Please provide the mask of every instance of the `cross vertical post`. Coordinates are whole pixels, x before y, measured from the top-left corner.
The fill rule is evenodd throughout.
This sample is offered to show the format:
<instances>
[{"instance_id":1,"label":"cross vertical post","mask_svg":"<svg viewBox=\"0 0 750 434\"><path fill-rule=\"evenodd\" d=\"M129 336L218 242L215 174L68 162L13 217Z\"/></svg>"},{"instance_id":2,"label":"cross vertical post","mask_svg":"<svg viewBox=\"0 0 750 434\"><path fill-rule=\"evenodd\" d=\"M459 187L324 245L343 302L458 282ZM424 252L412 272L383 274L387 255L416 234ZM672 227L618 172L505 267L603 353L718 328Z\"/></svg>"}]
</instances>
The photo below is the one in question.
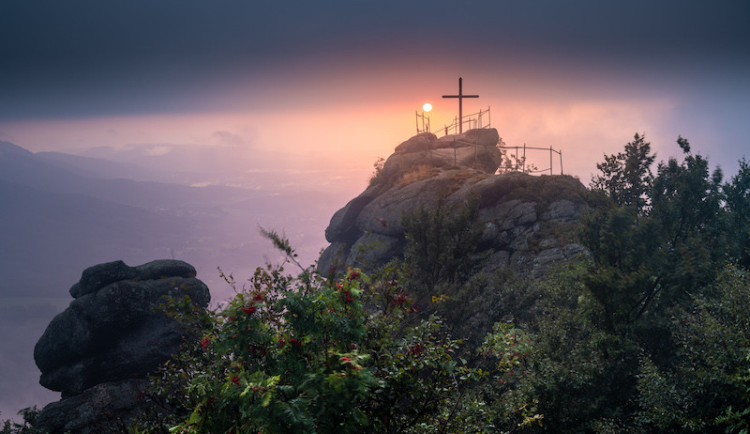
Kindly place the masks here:
<instances>
[{"instance_id":1,"label":"cross vertical post","mask_svg":"<svg viewBox=\"0 0 750 434\"><path fill-rule=\"evenodd\" d=\"M459 130L459 134L463 133L462 132L463 119L462 114L462 102L463 98L478 98L480 95L464 95L462 89L462 77L459 77L458 81L459 87L458 95L442 95L443 98L458 98L459 112L458 124Z\"/></svg>"}]
</instances>

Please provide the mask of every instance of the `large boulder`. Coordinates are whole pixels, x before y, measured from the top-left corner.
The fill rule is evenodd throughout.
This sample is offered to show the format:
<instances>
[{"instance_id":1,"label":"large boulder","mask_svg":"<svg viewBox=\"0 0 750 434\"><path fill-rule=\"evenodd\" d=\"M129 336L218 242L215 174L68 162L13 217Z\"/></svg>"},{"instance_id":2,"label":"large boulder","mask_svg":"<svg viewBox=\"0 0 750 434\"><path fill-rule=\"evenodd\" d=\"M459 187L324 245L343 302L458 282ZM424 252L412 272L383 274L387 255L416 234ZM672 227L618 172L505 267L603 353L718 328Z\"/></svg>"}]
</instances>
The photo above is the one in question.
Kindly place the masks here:
<instances>
[{"instance_id":1,"label":"large boulder","mask_svg":"<svg viewBox=\"0 0 750 434\"><path fill-rule=\"evenodd\" d=\"M432 133L426 132L414 136L398 145L393 152L396 154L400 154L423 151L429 150L438 139L436 135Z\"/></svg>"},{"instance_id":2,"label":"large boulder","mask_svg":"<svg viewBox=\"0 0 750 434\"><path fill-rule=\"evenodd\" d=\"M159 260L131 268L121 261L96 265L85 270L79 282L71 288L70 293L75 298L67 309L53 319L37 343L34 352L35 362L41 371L40 384L51 390L62 392L62 401L48 405L41 413L40 420L43 428L51 432L102 432L98 431L82 431L69 424L60 427L58 421L86 418L87 411L68 414L66 409L77 408L98 409L105 413L120 414L123 407L137 402L133 396L108 399L125 391L140 389L142 383L131 383L135 379L143 379L177 352L186 337L186 330L161 310L169 298L181 299L187 296L196 305L206 309L210 300L209 290L203 282L195 278L195 269L185 262L174 260ZM96 403L92 403L86 397L95 397ZM78 404L82 400L89 404Z\"/></svg>"}]
</instances>

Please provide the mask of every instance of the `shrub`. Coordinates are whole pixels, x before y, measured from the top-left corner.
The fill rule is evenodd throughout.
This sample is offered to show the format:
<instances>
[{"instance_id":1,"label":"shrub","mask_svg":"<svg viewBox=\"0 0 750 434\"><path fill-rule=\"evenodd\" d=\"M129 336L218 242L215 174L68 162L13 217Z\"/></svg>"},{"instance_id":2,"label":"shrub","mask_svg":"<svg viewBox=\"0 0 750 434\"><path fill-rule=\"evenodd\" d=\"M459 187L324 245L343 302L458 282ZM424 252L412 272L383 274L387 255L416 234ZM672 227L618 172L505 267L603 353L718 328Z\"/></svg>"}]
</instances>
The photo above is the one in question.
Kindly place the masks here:
<instances>
[{"instance_id":1,"label":"shrub","mask_svg":"<svg viewBox=\"0 0 750 434\"><path fill-rule=\"evenodd\" d=\"M202 324L203 336L154 377L151 399L172 407L176 418L171 421L145 421L142 426L164 430L172 425L171 432L254 432L277 433L316 432L482 432L489 424L484 407L467 393L468 387L487 374L453 357L461 341L452 339L442 333L443 323L435 317L420 321L413 316L417 309L404 289L400 268L390 267L374 280L352 268L339 280L325 280L308 268L295 277L288 275L282 265L258 268L248 283L226 307L205 313L193 312L178 314L186 324Z\"/></svg>"}]
</instances>

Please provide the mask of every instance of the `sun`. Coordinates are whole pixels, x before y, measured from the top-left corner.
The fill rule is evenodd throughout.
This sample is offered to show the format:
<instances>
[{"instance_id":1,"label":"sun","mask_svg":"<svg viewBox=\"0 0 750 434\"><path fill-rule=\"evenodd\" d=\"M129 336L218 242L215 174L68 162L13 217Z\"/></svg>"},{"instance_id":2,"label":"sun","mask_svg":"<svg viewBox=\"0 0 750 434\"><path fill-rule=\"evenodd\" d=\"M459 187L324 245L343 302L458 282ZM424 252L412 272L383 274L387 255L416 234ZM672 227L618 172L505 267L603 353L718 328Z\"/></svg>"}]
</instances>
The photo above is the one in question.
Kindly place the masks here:
<instances>
[{"instance_id":1,"label":"sun","mask_svg":"<svg viewBox=\"0 0 750 434\"><path fill-rule=\"evenodd\" d=\"M423 106L423 111L426 112L430 112L432 109L432 105L429 103L425 103Z\"/></svg>"}]
</instances>

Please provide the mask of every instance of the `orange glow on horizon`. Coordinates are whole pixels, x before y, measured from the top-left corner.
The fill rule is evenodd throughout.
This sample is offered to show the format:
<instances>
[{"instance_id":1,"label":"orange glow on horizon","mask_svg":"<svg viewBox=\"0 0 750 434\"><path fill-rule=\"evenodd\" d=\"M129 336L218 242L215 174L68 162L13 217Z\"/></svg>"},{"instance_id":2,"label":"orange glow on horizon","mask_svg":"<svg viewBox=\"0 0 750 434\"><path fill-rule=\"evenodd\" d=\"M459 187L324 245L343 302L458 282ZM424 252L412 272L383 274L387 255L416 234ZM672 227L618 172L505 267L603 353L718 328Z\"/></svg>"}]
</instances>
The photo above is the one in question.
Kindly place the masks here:
<instances>
[{"instance_id":1,"label":"orange glow on horizon","mask_svg":"<svg viewBox=\"0 0 750 434\"><path fill-rule=\"evenodd\" d=\"M289 109L217 113L120 116L75 119L8 122L0 124L0 140L8 140L33 151L74 152L98 146L122 147L132 144L204 145L218 147L242 147L250 154L255 150L265 150L302 157L312 164L333 171L342 167L363 172L363 181L371 174L373 162L379 157L388 157L398 144L414 135L414 111L422 106L423 95L386 104L347 104L311 109L302 105ZM656 143L652 134L672 105L668 100L607 100L547 101L535 98L494 100L490 91L486 96L463 104L466 115L491 108L491 123L507 145L551 147L562 150L566 171L587 180L604 153L618 152L634 133L646 131ZM443 127L455 120L457 109L455 101L437 99L430 112L432 131L441 136Z\"/></svg>"}]
</instances>

